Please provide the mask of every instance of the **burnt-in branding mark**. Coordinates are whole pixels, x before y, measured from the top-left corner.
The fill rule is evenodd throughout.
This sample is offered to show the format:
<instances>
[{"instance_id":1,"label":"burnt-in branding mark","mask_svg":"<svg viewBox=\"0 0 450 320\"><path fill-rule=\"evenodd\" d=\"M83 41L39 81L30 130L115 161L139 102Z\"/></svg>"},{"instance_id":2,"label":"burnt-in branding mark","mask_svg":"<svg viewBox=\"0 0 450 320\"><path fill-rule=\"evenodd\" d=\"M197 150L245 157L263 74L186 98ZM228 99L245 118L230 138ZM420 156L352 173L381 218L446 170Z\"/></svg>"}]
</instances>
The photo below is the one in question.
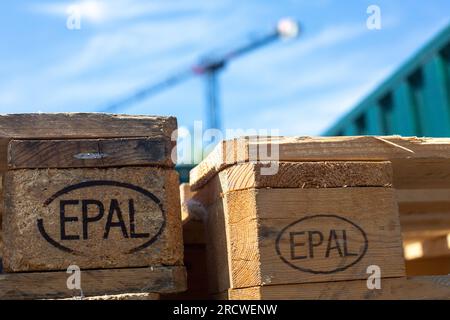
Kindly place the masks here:
<instances>
[{"instance_id":1,"label":"burnt-in branding mark","mask_svg":"<svg viewBox=\"0 0 450 320\"><path fill-rule=\"evenodd\" d=\"M342 271L356 264L361 260L367 251L368 247L368 240L366 234L363 229L353 222L343 217L330 214L324 214L322 215L314 215L305 217L290 224L281 230L276 240L276 251L282 261L291 267L305 272L317 274L329 274Z\"/></svg>"},{"instance_id":2,"label":"burnt-in branding mark","mask_svg":"<svg viewBox=\"0 0 450 320\"><path fill-rule=\"evenodd\" d=\"M111 233L115 232L118 237L124 239L142 239L137 246L135 241L133 246L124 253L133 253L148 247L158 239L164 230L166 222L165 212L161 201L152 193L140 187L128 183L106 180L94 180L68 186L58 191L44 202L43 207L47 209L52 206L51 213L55 215L50 223L59 227L57 232L46 232L44 218L37 219L38 230L45 240L53 246L63 251L74 254L83 254L70 246L71 242L79 243L79 241L106 241L111 238ZM101 194L98 189L92 192L82 192L83 195L89 195L89 197L76 195L77 190L101 187ZM148 211L148 206L157 208L160 214ZM126 196L122 196L122 193L117 191L125 188ZM146 207L140 211L140 206ZM93 234L90 229L96 229ZM148 230L150 223L152 228ZM96 199L97 194L100 198Z\"/></svg>"}]
</instances>

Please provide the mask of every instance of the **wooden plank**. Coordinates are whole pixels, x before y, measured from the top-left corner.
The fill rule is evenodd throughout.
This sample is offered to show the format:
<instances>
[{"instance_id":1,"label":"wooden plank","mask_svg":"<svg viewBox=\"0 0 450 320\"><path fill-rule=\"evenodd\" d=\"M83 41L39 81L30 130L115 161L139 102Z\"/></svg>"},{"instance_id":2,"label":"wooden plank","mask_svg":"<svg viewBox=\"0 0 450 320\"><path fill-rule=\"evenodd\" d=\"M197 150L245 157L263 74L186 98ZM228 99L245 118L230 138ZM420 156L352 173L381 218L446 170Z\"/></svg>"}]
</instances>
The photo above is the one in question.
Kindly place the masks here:
<instances>
[{"instance_id":1,"label":"wooden plank","mask_svg":"<svg viewBox=\"0 0 450 320\"><path fill-rule=\"evenodd\" d=\"M381 279L381 289L368 290L366 280L342 281L321 283L282 285L255 287L228 290L227 294L220 295L219 298L227 298L231 300L329 300L362 300L385 299L389 300L408 299L439 299L450 300L450 276L435 277L389 278Z\"/></svg>"},{"instance_id":2,"label":"wooden plank","mask_svg":"<svg viewBox=\"0 0 450 320\"><path fill-rule=\"evenodd\" d=\"M394 185L398 188L449 188L450 182L450 138L418 138L414 137L404 138L397 136L376 137L368 136L358 137L278 137L251 139L247 137L222 142L197 166L190 172L190 183L193 190L198 189L219 172L233 164L252 161L292 161L296 162L315 161L392 161L394 172Z\"/></svg>"},{"instance_id":3,"label":"wooden plank","mask_svg":"<svg viewBox=\"0 0 450 320\"><path fill-rule=\"evenodd\" d=\"M8 169L29 168L63 168L86 167L103 167L122 166L127 165L131 166L150 165L166 167L174 167L171 157L171 152L174 144L168 139L142 138L121 138L119 139L87 139L81 140L77 139L69 140L11 140L8 147Z\"/></svg>"},{"instance_id":4,"label":"wooden plank","mask_svg":"<svg viewBox=\"0 0 450 320\"><path fill-rule=\"evenodd\" d=\"M400 203L432 203L436 202L441 203L446 202L450 203L450 189L397 189L396 191L397 201Z\"/></svg>"},{"instance_id":5,"label":"wooden plank","mask_svg":"<svg viewBox=\"0 0 450 320\"><path fill-rule=\"evenodd\" d=\"M450 232L449 234L445 236L441 236L433 239L429 239L422 241L422 245L423 257L426 258L445 256L450 256Z\"/></svg>"},{"instance_id":6,"label":"wooden plank","mask_svg":"<svg viewBox=\"0 0 450 320\"><path fill-rule=\"evenodd\" d=\"M186 290L186 276L184 267L162 267L132 268L100 270L81 270L81 287L85 296L111 295L115 294L152 292L159 293L167 293L180 292ZM67 298L80 295L80 291L75 289L70 291L67 287L67 280L70 275L64 271L59 272L43 272L0 274L0 299L33 299L56 298Z\"/></svg>"},{"instance_id":7,"label":"wooden plank","mask_svg":"<svg viewBox=\"0 0 450 320\"><path fill-rule=\"evenodd\" d=\"M108 295L96 296L82 297L84 298L76 297L72 298L58 299L59 300L95 300L93 301L101 300L99 301L108 300L160 300L160 294L158 293L137 293L133 294L127 293L126 294Z\"/></svg>"},{"instance_id":8,"label":"wooden plank","mask_svg":"<svg viewBox=\"0 0 450 320\"><path fill-rule=\"evenodd\" d=\"M28 114L12 114L0 115L0 138L5 139L56 139L93 138L138 137L156 137L170 138L177 125L175 117L170 117L139 115L127 115L96 113L32 113Z\"/></svg>"},{"instance_id":9,"label":"wooden plank","mask_svg":"<svg viewBox=\"0 0 450 320\"><path fill-rule=\"evenodd\" d=\"M189 185L190 184L184 183L180 185L180 188L181 216L183 225L183 241L186 246L186 244L205 245L205 229L202 217L205 215L205 210L202 204L192 198L197 194L195 192L191 192Z\"/></svg>"},{"instance_id":10,"label":"wooden plank","mask_svg":"<svg viewBox=\"0 0 450 320\"><path fill-rule=\"evenodd\" d=\"M0 229L0 273L2 270L2 259L3 245L2 232Z\"/></svg>"},{"instance_id":11,"label":"wooden plank","mask_svg":"<svg viewBox=\"0 0 450 320\"><path fill-rule=\"evenodd\" d=\"M1 238L2 223L2 219L4 206L3 193L3 174L4 173L0 172L0 236ZM0 247L1 245L1 240L0 242ZM1 253L1 249L0 251Z\"/></svg>"},{"instance_id":12,"label":"wooden plank","mask_svg":"<svg viewBox=\"0 0 450 320\"><path fill-rule=\"evenodd\" d=\"M399 208L401 226L404 239L410 241L422 241L428 239L447 235L450 231L450 189L401 189L396 191Z\"/></svg>"},{"instance_id":13,"label":"wooden plank","mask_svg":"<svg viewBox=\"0 0 450 320\"><path fill-rule=\"evenodd\" d=\"M226 234L225 216L223 210L223 203L221 199L222 193L221 184L218 175L208 182L206 186L200 190L193 192L192 191L186 192L186 187L182 187L184 194L181 198L185 198L185 215L187 218L183 228L192 221L191 217L201 217L204 229L204 236L203 240L205 244L207 273L206 274L209 292L217 292L217 287L222 286L227 286L230 282L223 277L216 276L219 275L229 274L228 265L227 243ZM219 282L226 280L225 283L219 285ZM188 237L188 241L193 240ZM218 252L221 254L216 254Z\"/></svg>"},{"instance_id":14,"label":"wooden plank","mask_svg":"<svg viewBox=\"0 0 450 320\"><path fill-rule=\"evenodd\" d=\"M281 162L277 163L278 167L277 173L272 175L264 175L260 170L266 166L261 163L245 163L232 166L221 171L219 175L223 193L224 192L254 188L324 188L347 187L370 187L377 186L390 187L392 184L392 170L390 162L361 162L357 161L353 162L338 162L334 161L326 162L319 161L317 162Z\"/></svg>"},{"instance_id":15,"label":"wooden plank","mask_svg":"<svg viewBox=\"0 0 450 320\"><path fill-rule=\"evenodd\" d=\"M450 274L450 256L444 257L424 258L409 260L405 261L406 271L408 276L436 275L441 275Z\"/></svg>"},{"instance_id":16,"label":"wooden plank","mask_svg":"<svg viewBox=\"0 0 450 320\"><path fill-rule=\"evenodd\" d=\"M5 208L3 227L4 252L3 261L4 270L11 272L51 270L64 270L73 263L84 269L155 266L160 265L181 265L183 257L182 238L178 184L178 176L175 170L164 169L153 167L124 167L103 169L94 168L74 169L19 169L6 172L4 184Z\"/></svg>"},{"instance_id":17,"label":"wooden plank","mask_svg":"<svg viewBox=\"0 0 450 320\"><path fill-rule=\"evenodd\" d=\"M180 191L181 213L183 225L184 261L188 277L188 288L186 292L167 295L160 297L164 300L196 300L200 299L204 300L209 298L208 291L208 271L206 266L207 262L206 257L205 232L202 217L198 214L199 204L191 199L197 194L190 191L189 184L184 183L180 185Z\"/></svg>"},{"instance_id":18,"label":"wooden plank","mask_svg":"<svg viewBox=\"0 0 450 320\"><path fill-rule=\"evenodd\" d=\"M193 194L190 189L190 187L188 183L183 183L179 185L180 194L181 214L182 219L183 223L189 220L193 217L189 213L188 201L192 198Z\"/></svg>"},{"instance_id":19,"label":"wooden plank","mask_svg":"<svg viewBox=\"0 0 450 320\"><path fill-rule=\"evenodd\" d=\"M106 138L145 137L160 139L158 138L170 139L172 134L177 127L176 117L147 116L135 115L124 115L97 113L36 113L34 114L14 114L0 115L0 171L6 170L7 166L7 161L6 152L9 141L13 139L73 139ZM175 136L173 140L177 140Z\"/></svg>"},{"instance_id":20,"label":"wooden plank","mask_svg":"<svg viewBox=\"0 0 450 320\"><path fill-rule=\"evenodd\" d=\"M430 213L423 212L425 213L401 214L400 216L400 220L402 231L406 240L420 240L432 238L445 235L450 233L450 214L447 212L439 213L441 212L428 212Z\"/></svg>"},{"instance_id":21,"label":"wooden plank","mask_svg":"<svg viewBox=\"0 0 450 320\"><path fill-rule=\"evenodd\" d=\"M392 159L392 163L394 174L393 186L399 189L413 189L436 188L436 189L443 188L449 188L450 184L450 163L449 159L442 159L438 157L431 159Z\"/></svg>"},{"instance_id":22,"label":"wooden plank","mask_svg":"<svg viewBox=\"0 0 450 320\"><path fill-rule=\"evenodd\" d=\"M409 260L421 258L430 258L446 256L450 256L450 233L447 235L441 236L420 241L405 241L404 247L405 255L405 259Z\"/></svg>"},{"instance_id":23,"label":"wooden plank","mask_svg":"<svg viewBox=\"0 0 450 320\"><path fill-rule=\"evenodd\" d=\"M183 224L183 242L186 244L197 244L201 245L205 244L205 227L203 221L197 220L190 220L184 223Z\"/></svg>"},{"instance_id":24,"label":"wooden plank","mask_svg":"<svg viewBox=\"0 0 450 320\"><path fill-rule=\"evenodd\" d=\"M193 221L202 221L204 214L203 209L204 211L203 205L199 201L198 196L198 192L194 192L190 190L189 184L184 183L179 186L180 191L181 213L182 220L184 224Z\"/></svg>"},{"instance_id":25,"label":"wooden plank","mask_svg":"<svg viewBox=\"0 0 450 320\"><path fill-rule=\"evenodd\" d=\"M264 265L265 253L261 247L260 239L265 237L264 230L260 230L262 222L259 217L259 205L256 198L255 189L244 190L225 193L224 201L227 244L229 271L229 275L223 274L218 275L225 278L221 283L226 283L227 278L229 278L229 288L235 288L246 287L256 285L262 285L271 283L273 279L263 271ZM218 292L223 291L224 286L218 288ZM216 251L216 255L225 254ZM275 241L272 248L275 249ZM278 279L274 280L275 284Z\"/></svg>"},{"instance_id":26,"label":"wooden plank","mask_svg":"<svg viewBox=\"0 0 450 320\"><path fill-rule=\"evenodd\" d=\"M208 214L205 223L206 253L208 274L207 272L209 291L211 293L216 293L222 291L220 288L229 288L231 283L230 272L230 245L227 236L227 226L225 221L224 206L223 201L217 201L213 204L207 207Z\"/></svg>"}]
</instances>

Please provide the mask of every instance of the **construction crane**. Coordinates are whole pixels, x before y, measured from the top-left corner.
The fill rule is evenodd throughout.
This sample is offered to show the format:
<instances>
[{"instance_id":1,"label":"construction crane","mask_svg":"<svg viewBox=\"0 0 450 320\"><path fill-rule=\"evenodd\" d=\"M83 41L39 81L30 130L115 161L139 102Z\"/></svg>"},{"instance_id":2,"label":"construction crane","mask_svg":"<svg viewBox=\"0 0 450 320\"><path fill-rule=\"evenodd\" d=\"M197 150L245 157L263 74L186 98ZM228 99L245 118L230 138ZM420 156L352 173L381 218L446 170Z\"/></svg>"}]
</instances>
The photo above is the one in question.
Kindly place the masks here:
<instances>
[{"instance_id":1,"label":"construction crane","mask_svg":"<svg viewBox=\"0 0 450 320\"><path fill-rule=\"evenodd\" d=\"M299 32L299 26L297 22L288 18L284 18L279 21L274 29L269 32L251 40L241 45L226 51L218 55L210 55L202 56L197 63L190 67L174 74L160 81L139 90L133 94L106 107L102 112L113 113L127 105L132 104L156 94L166 89L182 82L194 76L205 76L206 81L207 105L207 118L206 129L210 128L221 129L221 115L218 97L219 90L218 75L231 60L271 43L279 39L293 38L297 36Z\"/></svg>"}]
</instances>

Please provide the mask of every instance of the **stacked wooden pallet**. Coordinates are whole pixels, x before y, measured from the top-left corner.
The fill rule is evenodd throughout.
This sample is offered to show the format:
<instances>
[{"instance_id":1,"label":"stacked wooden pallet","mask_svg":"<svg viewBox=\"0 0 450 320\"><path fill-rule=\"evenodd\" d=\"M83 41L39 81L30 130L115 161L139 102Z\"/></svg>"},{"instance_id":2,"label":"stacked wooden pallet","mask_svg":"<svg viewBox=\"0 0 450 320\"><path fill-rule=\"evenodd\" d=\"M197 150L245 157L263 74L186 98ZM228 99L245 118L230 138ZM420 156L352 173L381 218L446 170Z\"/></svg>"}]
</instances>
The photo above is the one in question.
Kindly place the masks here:
<instances>
[{"instance_id":1,"label":"stacked wooden pallet","mask_svg":"<svg viewBox=\"0 0 450 320\"><path fill-rule=\"evenodd\" d=\"M407 278L402 247L402 238L434 241L450 232L450 215L438 209L444 207L442 199L450 188L450 139L430 139L393 137L286 138L244 138L223 142L201 163L190 172L191 190L196 191L195 200L201 203L206 213L206 234L210 291L219 298L252 299L379 298L393 299L410 298L439 298L450 299L450 281L448 277L429 277ZM407 204L412 202L426 203L421 210ZM277 168L275 174L263 174L271 169ZM381 278L381 289L375 282L376 277ZM449 249L442 246L443 251L435 254L445 254ZM428 193L442 197L425 197ZM274 151L278 151L278 157L274 158ZM267 145L272 152L266 152Z\"/></svg>"},{"instance_id":2,"label":"stacked wooden pallet","mask_svg":"<svg viewBox=\"0 0 450 320\"><path fill-rule=\"evenodd\" d=\"M24 114L0 116L0 167L3 178L2 246L3 271L0 275L0 299L19 298L63 298L83 294L87 296L140 293L153 297L158 294L184 291L186 287L181 230L178 179L171 156L174 145L171 137L176 127L176 118L107 115L103 114ZM78 291L67 285L69 265L81 269L81 285Z\"/></svg>"}]
</instances>

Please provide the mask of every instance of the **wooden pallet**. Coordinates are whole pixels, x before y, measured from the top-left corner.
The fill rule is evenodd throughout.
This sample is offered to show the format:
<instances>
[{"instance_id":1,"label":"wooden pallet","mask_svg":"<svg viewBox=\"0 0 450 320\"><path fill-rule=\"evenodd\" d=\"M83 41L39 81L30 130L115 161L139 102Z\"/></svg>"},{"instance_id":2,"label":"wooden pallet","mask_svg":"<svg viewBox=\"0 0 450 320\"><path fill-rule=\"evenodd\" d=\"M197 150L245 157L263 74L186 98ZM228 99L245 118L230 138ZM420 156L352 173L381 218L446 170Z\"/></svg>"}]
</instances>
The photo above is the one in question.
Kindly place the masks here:
<instances>
[{"instance_id":1,"label":"wooden pallet","mask_svg":"<svg viewBox=\"0 0 450 320\"><path fill-rule=\"evenodd\" d=\"M0 218L2 222L2 252L3 272L0 276L0 298L67 297L71 293L65 288L68 275L64 272L69 265L77 265L83 272L82 287L86 294L144 293L177 292L185 290L178 179L171 156L175 143L170 137L176 128L176 118L91 114L30 114L0 116L0 168L2 175L2 194L4 206ZM47 284L38 286L41 281Z\"/></svg>"},{"instance_id":2,"label":"wooden pallet","mask_svg":"<svg viewBox=\"0 0 450 320\"><path fill-rule=\"evenodd\" d=\"M89 270L81 271L81 287L83 295L87 297L92 296L143 293L170 293L186 291L186 276L184 267L157 267ZM9 273L5 274L0 274L0 299L42 299L67 298L80 297L81 291L76 289L71 290L67 288L67 280L69 276L65 271L52 272Z\"/></svg>"},{"instance_id":3,"label":"wooden pallet","mask_svg":"<svg viewBox=\"0 0 450 320\"><path fill-rule=\"evenodd\" d=\"M267 142L277 146L279 153L279 161L313 161L326 160L345 161L350 160L373 161L391 161L393 169L393 186L397 195L403 239L410 241L422 241L444 236L450 233L450 138L424 138L392 136L380 137L360 136L362 137L325 137L321 138L299 137L292 137L262 138L257 141L243 139L231 140L226 143L222 142L205 160L191 171L190 181L192 190L198 189L213 176L225 168L237 163L249 161L249 153ZM263 153L258 156L258 161L270 161L271 157Z\"/></svg>"},{"instance_id":4,"label":"wooden pallet","mask_svg":"<svg viewBox=\"0 0 450 320\"><path fill-rule=\"evenodd\" d=\"M441 284L431 284L425 279L408 279L405 273L400 224L405 238L435 239L449 232L447 221L450 217L444 211L438 218L429 215L437 204L445 208L448 204L440 197L416 197L417 190L431 190L445 196L445 190L450 189L450 139L427 139L392 137L341 137L337 138L277 138L257 140L239 139L221 143L204 161L191 171L191 188L197 192L196 201L201 202L208 213L206 221L211 292L222 296L269 298L367 298L450 298L450 288L446 279L441 279ZM352 236L357 245L352 253L360 254L362 258L347 266L353 257L327 259L289 261L289 234L295 234L290 244L296 248L304 245L301 240L307 230L296 230L298 221L309 220L313 216L322 216L324 226L344 228L335 218L341 218L360 228L366 236L358 240L356 233ZM387 290L370 293L365 285L367 276L365 269L372 263L382 268L382 282ZM428 224L413 223L408 212L412 207L404 204L410 201L421 201L427 203L419 213ZM273 165L275 160L279 172L272 176L261 175L261 168ZM267 142L270 148L278 147L279 157L275 159L265 152L258 152ZM309 223L309 229L322 231L321 223ZM355 295L341 293L346 287L355 289ZM305 259L303 255L291 255L291 259ZM256 149L258 158L250 157ZM400 220L397 206L400 202ZM333 270L327 270L331 266L338 266ZM279 239L283 245L277 247ZM369 245L363 246L366 239Z\"/></svg>"}]
</instances>

